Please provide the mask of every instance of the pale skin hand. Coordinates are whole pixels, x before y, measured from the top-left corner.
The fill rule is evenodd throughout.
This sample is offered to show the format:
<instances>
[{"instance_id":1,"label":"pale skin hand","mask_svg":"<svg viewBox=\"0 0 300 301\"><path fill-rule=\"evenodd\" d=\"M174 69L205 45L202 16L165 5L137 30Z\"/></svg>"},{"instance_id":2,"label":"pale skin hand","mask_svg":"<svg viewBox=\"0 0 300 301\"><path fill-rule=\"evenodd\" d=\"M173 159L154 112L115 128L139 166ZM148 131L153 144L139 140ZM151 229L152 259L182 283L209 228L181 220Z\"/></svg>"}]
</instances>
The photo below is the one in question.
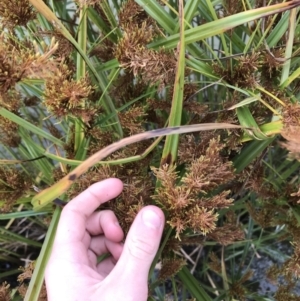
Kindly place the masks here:
<instances>
[{"instance_id":1,"label":"pale skin hand","mask_svg":"<svg viewBox=\"0 0 300 301\"><path fill-rule=\"evenodd\" d=\"M92 185L66 205L62 212L51 256L47 265L45 277L48 297L48 301L113 301L130 301L142 301L147 300L148 292L147 282L149 269L159 246L164 224L164 216L161 210L154 206L148 206L142 209L136 217L128 234L124 246L121 242L124 235L113 212L109 210L94 212L100 204L108 201L121 193L123 185L120 180L112 178ZM97 265L97 256L110 252L113 256L106 259Z\"/></svg>"}]
</instances>

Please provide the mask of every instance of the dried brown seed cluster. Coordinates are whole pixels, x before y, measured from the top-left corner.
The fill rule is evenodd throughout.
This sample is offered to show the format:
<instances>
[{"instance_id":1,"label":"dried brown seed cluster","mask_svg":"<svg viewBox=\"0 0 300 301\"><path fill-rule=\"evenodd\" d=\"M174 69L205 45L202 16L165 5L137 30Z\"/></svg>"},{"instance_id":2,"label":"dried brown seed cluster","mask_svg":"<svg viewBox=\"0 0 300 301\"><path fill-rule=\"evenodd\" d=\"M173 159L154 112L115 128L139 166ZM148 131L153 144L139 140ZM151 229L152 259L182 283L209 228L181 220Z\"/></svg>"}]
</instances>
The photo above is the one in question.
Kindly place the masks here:
<instances>
[{"instance_id":1,"label":"dried brown seed cluster","mask_svg":"<svg viewBox=\"0 0 300 301\"><path fill-rule=\"evenodd\" d=\"M237 223L226 223L226 224L222 226L218 226L215 230L208 234L207 237L210 241L211 240L215 241L224 246L226 246L232 244L237 241L245 239L245 235L243 229L240 227L235 224Z\"/></svg>"},{"instance_id":2,"label":"dried brown seed cluster","mask_svg":"<svg viewBox=\"0 0 300 301\"><path fill-rule=\"evenodd\" d=\"M225 9L225 16L229 16L243 11L243 5L242 1L230 0L224 0L223 3L223 5Z\"/></svg>"},{"instance_id":3,"label":"dried brown seed cluster","mask_svg":"<svg viewBox=\"0 0 300 301\"><path fill-rule=\"evenodd\" d=\"M76 117L80 117L87 124L93 117L96 111L91 107L92 105L89 101L89 97L91 94L93 89L86 78L82 78L79 80L75 80L71 78L71 73L68 69L66 65L61 65L61 67L54 73L52 77L47 79L46 82L44 94L44 103L48 110L56 116L56 117L61 118L70 115L70 114Z\"/></svg>"},{"instance_id":4,"label":"dried brown seed cluster","mask_svg":"<svg viewBox=\"0 0 300 301\"><path fill-rule=\"evenodd\" d=\"M170 84L174 82L176 66L176 60L173 52L163 50L155 51L147 48L146 46L152 39L152 33L147 33L146 22L140 27L131 27L130 31L124 32L123 38L120 40L115 52L115 56L123 67L131 70L135 76L141 76L144 81L152 85L159 84L161 85Z\"/></svg>"},{"instance_id":5,"label":"dried brown seed cluster","mask_svg":"<svg viewBox=\"0 0 300 301\"><path fill-rule=\"evenodd\" d=\"M28 21L32 20L36 17L36 13L28 0L3 0L1 1L0 10L0 16L1 20L0 21L3 25L8 27L9 28L13 28L18 25L22 26L26 25Z\"/></svg>"},{"instance_id":6,"label":"dried brown seed cluster","mask_svg":"<svg viewBox=\"0 0 300 301\"><path fill-rule=\"evenodd\" d=\"M17 43L14 41L15 37L11 37L3 32L0 36L0 90L1 94L6 93L11 89L14 89L16 84L26 78L45 78L52 75L52 71L57 68L57 63L50 58L57 49L58 45L53 38L48 46L47 44L41 43L42 51L36 44L21 42Z\"/></svg>"},{"instance_id":7,"label":"dried brown seed cluster","mask_svg":"<svg viewBox=\"0 0 300 301\"><path fill-rule=\"evenodd\" d=\"M281 133L281 134L286 140L286 142L282 142L280 143L282 147L286 148L290 153L289 152L290 157L294 158L295 159L300 160L300 126L295 126L292 125L285 127Z\"/></svg>"},{"instance_id":8,"label":"dried brown seed cluster","mask_svg":"<svg viewBox=\"0 0 300 301\"><path fill-rule=\"evenodd\" d=\"M119 13L119 22L123 29L129 26L129 27L133 24L137 24L135 25L140 26L145 22L147 23L150 28L150 25L155 23L144 10L144 9L133 0L129 0L124 3L124 4L120 12Z\"/></svg>"},{"instance_id":9,"label":"dried brown seed cluster","mask_svg":"<svg viewBox=\"0 0 300 301\"><path fill-rule=\"evenodd\" d=\"M176 186L179 179L174 167L173 169L166 165L159 168L151 168L162 185L156 190L157 194L153 195L153 199L167 212L167 222L176 232L176 237L180 239L180 234L185 230L189 228L198 233L205 235L211 232L215 229L218 215L215 210L221 208L227 208L233 201L227 198L228 194L226 191L209 198L205 197L207 193L225 182L234 178L233 170L231 162L225 160L220 156L220 152L223 147L217 139L212 139L204 155L190 163L183 178L180 181L180 185Z\"/></svg>"},{"instance_id":10,"label":"dried brown seed cluster","mask_svg":"<svg viewBox=\"0 0 300 301\"><path fill-rule=\"evenodd\" d=\"M21 138L18 133L19 125L11 121L4 117L0 116L0 141L5 145L13 148L18 147L21 142Z\"/></svg>"},{"instance_id":11,"label":"dried brown seed cluster","mask_svg":"<svg viewBox=\"0 0 300 301\"><path fill-rule=\"evenodd\" d=\"M90 53L90 56L95 56L103 62L106 62L110 60L114 59L114 43L108 39L106 38L98 45L96 45Z\"/></svg>"},{"instance_id":12,"label":"dried brown seed cluster","mask_svg":"<svg viewBox=\"0 0 300 301\"><path fill-rule=\"evenodd\" d=\"M286 266L285 273L286 277L290 279L299 279L300 277L300 242L298 241L293 241L292 244L294 251L294 252L291 258L286 262L285 263L285 268Z\"/></svg>"},{"instance_id":13,"label":"dried brown seed cluster","mask_svg":"<svg viewBox=\"0 0 300 301\"><path fill-rule=\"evenodd\" d=\"M143 81L151 85L160 84L158 85L173 84L175 76L176 65L176 61L174 53L163 50L155 51L147 48L147 44L150 43L157 34L157 30L154 23L151 18L147 16L143 9L132 0L128 0L124 5L119 15L120 25L123 29L123 36L119 41L115 51L115 56L123 67L129 69L136 76L142 77Z\"/></svg>"},{"instance_id":14,"label":"dried brown seed cluster","mask_svg":"<svg viewBox=\"0 0 300 301\"><path fill-rule=\"evenodd\" d=\"M24 299L27 292L28 286L28 285L23 282L31 278L32 277L35 267L35 262L31 262L26 266L28 267L20 267L20 270L24 271L18 277L18 281L20 284L18 288L18 291L20 295L21 295ZM41 301L47 301L47 294L45 282L44 282L41 288L41 289L38 300Z\"/></svg>"},{"instance_id":15,"label":"dried brown seed cluster","mask_svg":"<svg viewBox=\"0 0 300 301\"><path fill-rule=\"evenodd\" d=\"M277 74L278 69L284 64L284 58L283 60L284 54L284 49L282 48L278 48L276 49L272 49L269 51L265 51L263 56L262 57L262 76L265 76L267 79L274 78Z\"/></svg>"},{"instance_id":16,"label":"dried brown seed cluster","mask_svg":"<svg viewBox=\"0 0 300 301\"><path fill-rule=\"evenodd\" d=\"M298 103L294 103L288 102L283 108L282 113L283 123L287 130L284 130L283 133L284 135L288 135L289 130L294 135L300 125L300 104Z\"/></svg>"},{"instance_id":17,"label":"dried brown seed cluster","mask_svg":"<svg viewBox=\"0 0 300 301\"><path fill-rule=\"evenodd\" d=\"M129 110L121 112L118 115L123 128L127 130L129 135L133 135L138 133L142 131L142 125L143 119L146 115L142 106L135 106L133 105Z\"/></svg>"},{"instance_id":18,"label":"dried brown seed cluster","mask_svg":"<svg viewBox=\"0 0 300 301\"><path fill-rule=\"evenodd\" d=\"M6 283L8 282L3 282L0 286L0 300L3 301L11 301L11 299L10 294L11 296L10 285Z\"/></svg>"},{"instance_id":19,"label":"dried brown seed cluster","mask_svg":"<svg viewBox=\"0 0 300 301\"><path fill-rule=\"evenodd\" d=\"M245 286L242 284L244 283L252 277L253 273L253 271L249 270L245 272L245 273L240 279L234 282L230 285L229 294L232 297L236 299L241 301L245 301L247 300L246 295L247 291Z\"/></svg>"},{"instance_id":20,"label":"dried brown seed cluster","mask_svg":"<svg viewBox=\"0 0 300 301\"><path fill-rule=\"evenodd\" d=\"M32 184L31 178L24 173L20 170L16 168L12 168L0 167L0 177L1 181L0 186L0 199L5 201L5 202L0 209L0 211L9 212L11 208L20 197L24 195L24 192L28 191Z\"/></svg>"},{"instance_id":21,"label":"dried brown seed cluster","mask_svg":"<svg viewBox=\"0 0 300 301\"><path fill-rule=\"evenodd\" d=\"M124 230L125 233L128 233L130 227L133 221L137 214L144 206L152 203L150 197L154 190L153 184L150 178L148 177L146 172L147 166L140 169L137 173L133 172L129 174L124 169L122 175L120 170L117 176L124 181L124 188L122 194L118 197L116 202L110 202L111 207L116 214L118 218L120 224ZM143 162L139 163L143 166ZM125 166L122 168L125 169ZM137 169L137 166L134 167Z\"/></svg>"},{"instance_id":22,"label":"dried brown seed cluster","mask_svg":"<svg viewBox=\"0 0 300 301\"><path fill-rule=\"evenodd\" d=\"M225 62L226 66L221 66L215 63L213 65L213 69L215 73L224 78L225 81L233 85L246 88L250 88L250 89L255 87L257 82L257 72L258 68L261 64L259 59L261 54L253 52L253 53L241 56L235 59L235 63L232 69L232 71L228 61Z\"/></svg>"},{"instance_id":23,"label":"dried brown seed cluster","mask_svg":"<svg viewBox=\"0 0 300 301\"><path fill-rule=\"evenodd\" d=\"M37 35L43 38L44 37L48 37L52 39L55 39L56 43L58 43L59 47L59 52L54 53L53 56L53 57L59 59L57 60L61 60L64 58L68 58L74 49L74 47L69 40L67 40L65 36L62 35L62 33L58 32L56 28L55 30L49 31L39 31Z\"/></svg>"},{"instance_id":24,"label":"dried brown seed cluster","mask_svg":"<svg viewBox=\"0 0 300 301\"><path fill-rule=\"evenodd\" d=\"M161 269L159 272L159 279L160 281L164 281L176 275L186 264L185 260L178 258L164 258L161 263L162 265Z\"/></svg>"}]
</instances>

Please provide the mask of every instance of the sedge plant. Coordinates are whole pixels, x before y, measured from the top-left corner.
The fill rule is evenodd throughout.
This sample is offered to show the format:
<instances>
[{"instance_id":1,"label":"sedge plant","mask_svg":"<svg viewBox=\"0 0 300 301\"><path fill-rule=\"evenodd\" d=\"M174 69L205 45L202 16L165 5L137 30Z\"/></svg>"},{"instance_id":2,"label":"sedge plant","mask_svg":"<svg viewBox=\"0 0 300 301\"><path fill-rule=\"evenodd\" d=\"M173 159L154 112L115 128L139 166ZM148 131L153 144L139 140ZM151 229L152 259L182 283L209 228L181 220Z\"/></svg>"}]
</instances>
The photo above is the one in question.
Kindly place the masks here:
<instances>
[{"instance_id":1,"label":"sedge plant","mask_svg":"<svg viewBox=\"0 0 300 301\"><path fill-rule=\"evenodd\" d=\"M1 280L18 275L18 284L3 282L0 291L1 300L47 300L43 277L61 211L53 202L58 198L68 201L92 184L108 177L118 177L126 184L121 196L103 207L113 210L126 233L139 210L145 205L156 204L162 208L167 218L163 238L149 276L150 300L279 300L298 300L293 290L300 274L299 266L300 244L298 231L300 219L299 204L299 166L300 136L299 73L300 1L260 0L101 0L44 1L40 0L2 0L0 11L0 156L0 235L1 261L14 267L27 257L26 263L20 271L15 268L1 273ZM266 271L270 281L276 282L281 277L285 277L271 297L263 296L253 289L254 278L250 263L263 254L283 259ZM283 254L276 250L277 241L290 242L292 254ZM29 257L29 250L34 250L35 257Z\"/></svg>"}]
</instances>

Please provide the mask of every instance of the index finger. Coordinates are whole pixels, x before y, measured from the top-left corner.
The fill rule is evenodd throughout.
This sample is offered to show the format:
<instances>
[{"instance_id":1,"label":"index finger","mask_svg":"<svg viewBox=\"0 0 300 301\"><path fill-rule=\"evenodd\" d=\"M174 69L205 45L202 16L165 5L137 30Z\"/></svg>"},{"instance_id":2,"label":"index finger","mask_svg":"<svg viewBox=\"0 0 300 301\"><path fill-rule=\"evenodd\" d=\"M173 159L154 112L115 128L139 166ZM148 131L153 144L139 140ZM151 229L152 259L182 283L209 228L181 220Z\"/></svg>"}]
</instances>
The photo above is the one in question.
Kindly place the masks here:
<instances>
[{"instance_id":1,"label":"index finger","mask_svg":"<svg viewBox=\"0 0 300 301\"><path fill-rule=\"evenodd\" d=\"M82 241L86 230L86 222L89 217L101 204L106 202L118 196L121 192L123 188L123 183L118 179L114 178L110 178L92 185L87 189L76 197L65 206L62 212L57 230L55 241L57 243L61 242L65 243L77 241Z\"/></svg>"}]
</instances>

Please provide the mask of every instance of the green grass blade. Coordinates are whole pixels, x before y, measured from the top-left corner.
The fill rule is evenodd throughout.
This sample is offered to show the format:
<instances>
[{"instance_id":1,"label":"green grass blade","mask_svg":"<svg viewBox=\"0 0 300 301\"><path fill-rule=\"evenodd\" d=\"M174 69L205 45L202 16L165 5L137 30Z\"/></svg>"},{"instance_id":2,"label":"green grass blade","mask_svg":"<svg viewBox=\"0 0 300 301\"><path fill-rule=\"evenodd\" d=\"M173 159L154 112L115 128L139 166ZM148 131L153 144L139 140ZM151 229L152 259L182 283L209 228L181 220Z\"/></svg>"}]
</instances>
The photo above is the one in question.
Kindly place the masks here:
<instances>
[{"instance_id":1,"label":"green grass blade","mask_svg":"<svg viewBox=\"0 0 300 301\"><path fill-rule=\"evenodd\" d=\"M5 227L0 227L0 236L1 238L5 237L6 240L15 241L16 241L19 243L24 244L30 246L37 247L41 247L42 245L42 243L32 240L21 235L15 233L4 228Z\"/></svg>"},{"instance_id":2,"label":"green grass blade","mask_svg":"<svg viewBox=\"0 0 300 301\"><path fill-rule=\"evenodd\" d=\"M291 60L293 50L295 33L296 23L297 9L292 9L290 12L289 24L288 39L286 45L285 58L286 60L283 66L281 74L281 79L280 84L281 84L286 81L290 74Z\"/></svg>"},{"instance_id":3,"label":"green grass blade","mask_svg":"<svg viewBox=\"0 0 300 301\"><path fill-rule=\"evenodd\" d=\"M82 51L86 54L87 48L87 6L83 5L80 9L79 24L78 33L78 44ZM75 123L75 142L74 149L76 152L84 139L84 129L83 125L82 120L76 120ZM76 73L76 77L77 81L82 80L80 79L85 78L86 74L86 65L85 61L82 56L79 52L77 52ZM83 102L82 106L85 107L85 105Z\"/></svg>"},{"instance_id":4,"label":"green grass blade","mask_svg":"<svg viewBox=\"0 0 300 301\"><path fill-rule=\"evenodd\" d=\"M274 141L275 137L262 141L257 140L249 143L242 151L239 155L234 158L233 163L237 173L241 172L244 168L248 166L252 161L262 153L264 149Z\"/></svg>"},{"instance_id":5,"label":"green grass blade","mask_svg":"<svg viewBox=\"0 0 300 301\"><path fill-rule=\"evenodd\" d=\"M283 89L289 86L292 82L300 77L300 67L299 67L280 85L280 88Z\"/></svg>"},{"instance_id":6,"label":"green grass blade","mask_svg":"<svg viewBox=\"0 0 300 301\"><path fill-rule=\"evenodd\" d=\"M40 292L44 281L44 275L47 263L50 257L57 227L59 220L61 209L57 207L53 215L47 234L40 253L35 265L34 273L33 273L26 295L24 301L38 301Z\"/></svg>"},{"instance_id":7,"label":"green grass blade","mask_svg":"<svg viewBox=\"0 0 300 301\"><path fill-rule=\"evenodd\" d=\"M284 13L278 23L272 31L270 31L270 33L268 37L267 36L266 41L269 47L273 47L277 45L280 40L285 35L288 28L288 23L289 13L287 12L285 13Z\"/></svg>"},{"instance_id":8,"label":"green grass blade","mask_svg":"<svg viewBox=\"0 0 300 301\"><path fill-rule=\"evenodd\" d=\"M118 21L116 17L116 14L114 14L108 1L100 1L99 4L101 7L105 15L107 20L111 25L112 28L116 28L116 31L115 31L119 38L120 37L122 36L122 33L118 25Z\"/></svg>"},{"instance_id":9,"label":"green grass blade","mask_svg":"<svg viewBox=\"0 0 300 301\"><path fill-rule=\"evenodd\" d=\"M50 141L59 146L63 146L64 144L62 141L56 138L49 133L44 130L37 127L33 124L29 122L9 111L4 108L0 108L0 115L8 119L21 126L22 128L27 130L33 133Z\"/></svg>"},{"instance_id":10,"label":"green grass blade","mask_svg":"<svg viewBox=\"0 0 300 301\"><path fill-rule=\"evenodd\" d=\"M197 12L198 4L199 6L198 0L188 0L184 8L184 17L185 25L190 23ZM176 25L175 30L172 32L176 33L178 32L180 27L180 23L178 22Z\"/></svg>"},{"instance_id":11,"label":"green grass blade","mask_svg":"<svg viewBox=\"0 0 300 301\"><path fill-rule=\"evenodd\" d=\"M184 28L184 16L183 5L182 1L179 2L180 30L180 41L177 50L178 54L176 75L174 84L173 95L170 114L169 119L169 126L176 126L181 125L182 112L183 104L184 82L185 70L185 51ZM179 135L173 135L167 137L164 147L161 160L161 164L168 163L166 164L173 165L176 161L178 151Z\"/></svg>"},{"instance_id":12,"label":"green grass blade","mask_svg":"<svg viewBox=\"0 0 300 301\"><path fill-rule=\"evenodd\" d=\"M28 211L22 211L20 212L14 212L10 213L0 214L0 220L7 220L19 218L26 218L41 215L47 214L46 212L42 212Z\"/></svg>"},{"instance_id":13,"label":"green grass blade","mask_svg":"<svg viewBox=\"0 0 300 301\"><path fill-rule=\"evenodd\" d=\"M248 135L252 136L255 139L259 140L263 140L268 138L259 128L248 107L246 106L241 107L237 108L237 114L240 124L245 127L250 128L252 129L250 130L251 129L244 130L247 131Z\"/></svg>"},{"instance_id":14,"label":"green grass blade","mask_svg":"<svg viewBox=\"0 0 300 301\"><path fill-rule=\"evenodd\" d=\"M257 19L288 10L300 5L300 0L295 0L284 3L272 5L243 12L210 22L185 31L185 39L186 45L197 41L202 40L215 35L223 33L228 30L252 21ZM163 46L166 49L170 49L175 48L179 40L180 34L175 34L163 39L159 40L149 44L150 48L158 49Z\"/></svg>"},{"instance_id":15,"label":"green grass blade","mask_svg":"<svg viewBox=\"0 0 300 301\"><path fill-rule=\"evenodd\" d=\"M87 10L88 18L93 22L95 26L97 26L100 31L111 40L114 42L117 42L117 36L114 31L113 33L112 31L103 20L97 13L94 8L90 7L88 7Z\"/></svg>"},{"instance_id":16,"label":"green grass blade","mask_svg":"<svg viewBox=\"0 0 300 301\"><path fill-rule=\"evenodd\" d=\"M135 0L135 2L139 4L159 25L170 34L174 32L174 27L176 23L174 19L167 12L157 1L147 0Z\"/></svg>"},{"instance_id":17,"label":"green grass blade","mask_svg":"<svg viewBox=\"0 0 300 301\"><path fill-rule=\"evenodd\" d=\"M209 296L201 286L201 285L189 271L187 267L184 267L178 272L178 276L188 290L197 301L212 301L212 300Z\"/></svg>"}]
</instances>

